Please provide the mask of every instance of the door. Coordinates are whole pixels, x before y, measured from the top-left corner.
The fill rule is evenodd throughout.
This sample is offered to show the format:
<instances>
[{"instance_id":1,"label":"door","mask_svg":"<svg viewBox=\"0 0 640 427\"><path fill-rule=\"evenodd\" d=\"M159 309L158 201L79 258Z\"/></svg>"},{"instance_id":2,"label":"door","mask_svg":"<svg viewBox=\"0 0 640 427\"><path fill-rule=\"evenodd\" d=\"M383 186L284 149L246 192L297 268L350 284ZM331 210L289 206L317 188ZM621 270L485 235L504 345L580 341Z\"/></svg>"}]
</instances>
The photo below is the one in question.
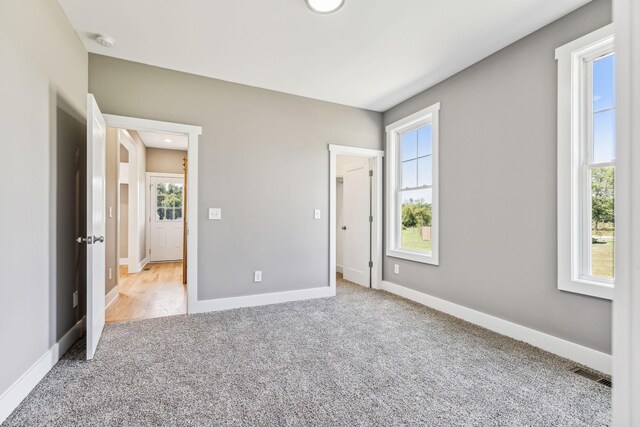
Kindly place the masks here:
<instances>
[{"instance_id":1,"label":"door","mask_svg":"<svg viewBox=\"0 0 640 427\"><path fill-rule=\"evenodd\" d=\"M170 261L181 260L183 256L183 221L184 181L182 177L160 176L151 176L150 181L150 204L151 209L150 220L150 261Z\"/></svg>"},{"instance_id":2,"label":"door","mask_svg":"<svg viewBox=\"0 0 640 427\"><path fill-rule=\"evenodd\" d=\"M369 172L369 159L362 159L347 166L344 174L343 193L343 222L344 249L343 262L343 277L347 280L368 287L370 286L370 269L369 264L371 251L370 242L371 230L370 226L371 204L371 184Z\"/></svg>"},{"instance_id":3,"label":"door","mask_svg":"<svg viewBox=\"0 0 640 427\"><path fill-rule=\"evenodd\" d=\"M106 176L106 123L93 96L89 93L88 97L87 120L87 234L78 238L79 243L87 244L87 319L86 336L87 350L86 355L88 360L93 359L105 322L105 247L104 243L106 202L105 196Z\"/></svg>"}]
</instances>

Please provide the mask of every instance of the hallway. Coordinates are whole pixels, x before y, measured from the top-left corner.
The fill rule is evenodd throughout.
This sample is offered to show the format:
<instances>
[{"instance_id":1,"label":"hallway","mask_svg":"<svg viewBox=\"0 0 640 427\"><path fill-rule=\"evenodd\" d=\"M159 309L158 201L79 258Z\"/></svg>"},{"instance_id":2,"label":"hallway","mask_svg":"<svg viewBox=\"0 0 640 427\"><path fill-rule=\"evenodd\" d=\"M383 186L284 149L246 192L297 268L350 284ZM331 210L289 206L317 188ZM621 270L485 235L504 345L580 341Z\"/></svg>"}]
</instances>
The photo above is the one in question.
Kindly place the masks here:
<instances>
[{"instance_id":1,"label":"hallway","mask_svg":"<svg viewBox=\"0 0 640 427\"><path fill-rule=\"evenodd\" d=\"M182 262L168 262L166 263L150 263L140 273L126 274L126 266L121 273L119 287L119 294L115 301L106 308L106 322L111 323L176 315L181 314L186 314L187 303L186 294L186 285L182 285Z\"/></svg>"}]
</instances>

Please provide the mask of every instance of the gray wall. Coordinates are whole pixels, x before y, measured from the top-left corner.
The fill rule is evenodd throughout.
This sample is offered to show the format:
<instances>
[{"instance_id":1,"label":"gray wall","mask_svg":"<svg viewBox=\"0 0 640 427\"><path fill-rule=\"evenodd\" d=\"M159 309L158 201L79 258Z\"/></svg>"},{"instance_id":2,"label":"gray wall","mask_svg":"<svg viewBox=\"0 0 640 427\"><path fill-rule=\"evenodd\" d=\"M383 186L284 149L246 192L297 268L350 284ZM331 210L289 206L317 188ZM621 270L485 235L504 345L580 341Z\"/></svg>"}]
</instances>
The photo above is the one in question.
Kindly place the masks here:
<instances>
[{"instance_id":1,"label":"gray wall","mask_svg":"<svg viewBox=\"0 0 640 427\"><path fill-rule=\"evenodd\" d=\"M117 129L108 127L106 133L106 206L107 208L105 236L105 292L108 293L118 284L118 270L119 262L117 254L118 241L117 236L117 202L118 192L119 156L120 148L117 137ZM109 278L109 272L111 269L111 278ZM111 216L109 216L109 209L111 209Z\"/></svg>"},{"instance_id":2,"label":"gray wall","mask_svg":"<svg viewBox=\"0 0 640 427\"><path fill-rule=\"evenodd\" d=\"M0 244L0 342L3 346L0 354L0 395L50 349L61 332L58 327L58 306L56 262L56 186L57 164L56 160L58 99L63 99L82 119L86 114L87 70L87 53L55 0L22 0L18 1L0 1L0 50L3 60L0 69L0 128L2 132L2 154L5 161L0 171L0 182L20 185L2 185L3 197L11 202L11 208L0 210L0 221L3 225ZM71 302L72 294L59 296Z\"/></svg>"},{"instance_id":3,"label":"gray wall","mask_svg":"<svg viewBox=\"0 0 640 427\"><path fill-rule=\"evenodd\" d=\"M502 50L432 88L400 104L384 114L385 125L440 101L440 163L441 263L438 267L385 257L384 278L410 288L605 352L611 352L611 302L603 300L559 291L556 286L557 263L556 242L556 129L557 78L554 51L558 47L611 22L611 2L604 0L597 0ZM400 264L400 276L393 273L393 263Z\"/></svg>"},{"instance_id":4,"label":"gray wall","mask_svg":"<svg viewBox=\"0 0 640 427\"><path fill-rule=\"evenodd\" d=\"M207 299L328 286L328 144L333 143L378 149L382 148L381 115L377 113L192 75L96 55L90 55L90 89L104 113L199 125L203 127L199 150L199 299ZM223 219L219 222L206 220L208 207L223 208ZM253 284L253 270L263 269L263 283ZM313 208L322 209L322 220L313 220Z\"/></svg>"},{"instance_id":5,"label":"gray wall","mask_svg":"<svg viewBox=\"0 0 640 427\"><path fill-rule=\"evenodd\" d=\"M183 160L187 153L187 151L163 149L147 147L146 153L146 168L147 172L155 172L170 173L183 174L184 172Z\"/></svg>"},{"instance_id":6,"label":"gray wall","mask_svg":"<svg viewBox=\"0 0 640 427\"><path fill-rule=\"evenodd\" d=\"M120 227L119 238L120 258L128 258L128 227L129 204L128 200L129 194L129 184L120 184L120 209L119 213L120 217Z\"/></svg>"}]
</instances>

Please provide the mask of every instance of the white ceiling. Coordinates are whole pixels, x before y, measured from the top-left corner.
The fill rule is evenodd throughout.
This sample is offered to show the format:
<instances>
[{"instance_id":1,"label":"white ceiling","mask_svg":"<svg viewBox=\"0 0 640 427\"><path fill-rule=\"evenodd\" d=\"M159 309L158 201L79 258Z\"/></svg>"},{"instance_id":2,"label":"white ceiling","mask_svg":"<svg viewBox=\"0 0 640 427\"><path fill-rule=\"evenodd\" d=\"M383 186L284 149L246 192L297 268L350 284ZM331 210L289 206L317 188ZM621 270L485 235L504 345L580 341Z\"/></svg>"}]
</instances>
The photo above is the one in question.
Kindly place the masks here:
<instances>
[{"instance_id":1,"label":"white ceiling","mask_svg":"<svg viewBox=\"0 0 640 427\"><path fill-rule=\"evenodd\" d=\"M138 131L139 135L146 147L179 150L187 150L188 146L188 138L186 135L176 134L167 134L143 131ZM170 139L172 142L166 142L165 139Z\"/></svg>"},{"instance_id":2,"label":"white ceiling","mask_svg":"<svg viewBox=\"0 0 640 427\"><path fill-rule=\"evenodd\" d=\"M89 51L119 58L244 84L377 111L383 111L435 84L584 4L590 0L346 0L344 7L334 14L322 15L309 11L304 0L135 0L58 0ZM116 45L111 48L100 47L91 37L96 33L105 33L116 39Z\"/></svg>"}]
</instances>

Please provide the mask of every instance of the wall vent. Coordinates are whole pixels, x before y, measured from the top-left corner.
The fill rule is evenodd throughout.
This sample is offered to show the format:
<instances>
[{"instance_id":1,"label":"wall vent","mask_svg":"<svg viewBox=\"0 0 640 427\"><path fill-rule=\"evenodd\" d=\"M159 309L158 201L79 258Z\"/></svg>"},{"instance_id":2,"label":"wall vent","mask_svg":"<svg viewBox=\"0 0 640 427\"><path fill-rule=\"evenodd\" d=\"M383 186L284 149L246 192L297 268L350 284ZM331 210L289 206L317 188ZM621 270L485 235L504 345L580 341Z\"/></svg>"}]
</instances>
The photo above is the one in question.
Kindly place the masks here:
<instances>
[{"instance_id":1,"label":"wall vent","mask_svg":"<svg viewBox=\"0 0 640 427\"><path fill-rule=\"evenodd\" d=\"M576 374L593 381L608 387L612 387L612 383L611 379L589 370L579 367L575 367L570 369L570 371Z\"/></svg>"}]
</instances>

